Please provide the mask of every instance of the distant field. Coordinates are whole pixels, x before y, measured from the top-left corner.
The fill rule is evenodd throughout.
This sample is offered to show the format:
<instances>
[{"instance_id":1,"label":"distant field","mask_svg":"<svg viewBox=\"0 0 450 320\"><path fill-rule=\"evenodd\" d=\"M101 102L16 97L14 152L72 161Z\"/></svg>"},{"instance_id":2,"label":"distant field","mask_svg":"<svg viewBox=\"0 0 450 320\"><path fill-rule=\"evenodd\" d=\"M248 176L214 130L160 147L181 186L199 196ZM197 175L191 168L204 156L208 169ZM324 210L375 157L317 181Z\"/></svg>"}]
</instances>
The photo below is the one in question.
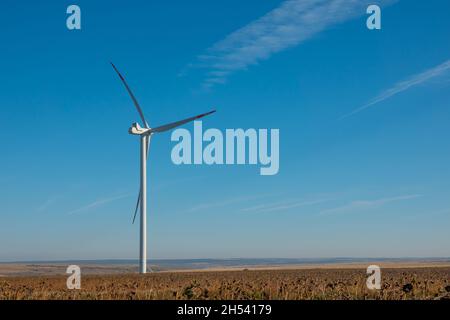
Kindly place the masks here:
<instances>
[{"instance_id":1,"label":"distant field","mask_svg":"<svg viewBox=\"0 0 450 320\"><path fill-rule=\"evenodd\" d=\"M0 299L386 299L390 300L405 299L450 299L450 267L437 266L433 267L419 266L414 267L382 268L382 290L367 290L365 268L347 266L346 268L285 269L253 270L177 272L158 272L145 275L131 274L99 275L92 274L82 275L81 290L67 290L66 285L67 276L13 276L0 278Z\"/></svg>"},{"instance_id":2,"label":"distant field","mask_svg":"<svg viewBox=\"0 0 450 320\"><path fill-rule=\"evenodd\" d=\"M429 267L450 267L450 258L432 259L384 259L380 260L370 259L358 259L343 258L339 259L197 259L175 260L157 260L148 263L151 269L158 272L213 271L244 270L242 269L255 270L302 269L344 269L348 268L355 269L364 269L368 266L374 264L384 268L406 268ZM68 266L74 264L80 266L84 275L92 275L129 274L138 272L138 261L126 260L83 260L79 261L63 261L7 263L0 263L0 277L11 276L35 276L40 275L44 276L59 275L64 275Z\"/></svg>"}]
</instances>

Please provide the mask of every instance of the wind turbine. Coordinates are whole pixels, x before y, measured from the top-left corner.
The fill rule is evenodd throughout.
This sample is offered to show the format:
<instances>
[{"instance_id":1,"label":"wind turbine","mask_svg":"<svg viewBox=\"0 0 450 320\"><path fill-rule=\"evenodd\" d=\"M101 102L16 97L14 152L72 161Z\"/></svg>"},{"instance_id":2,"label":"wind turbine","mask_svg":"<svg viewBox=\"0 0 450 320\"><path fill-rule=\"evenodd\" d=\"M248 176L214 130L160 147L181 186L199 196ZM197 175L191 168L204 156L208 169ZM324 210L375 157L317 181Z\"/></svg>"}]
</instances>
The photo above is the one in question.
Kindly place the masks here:
<instances>
[{"instance_id":1,"label":"wind turbine","mask_svg":"<svg viewBox=\"0 0 450 320\"><path fill-rule=\"evenodd\" d=\"M134 213L133 222L134 223L139 207L140 209L140 263L139 272L142 274L146 273L147 269L147 248L146 250L147 238L146 218L147 210L147 183L146 179L147 171L147 160L151 136L156 133L161 133L195 120L211 114L215 112L215 110L182 120L174 122L153 128L151 128L145 118L142 110L138 102L124 78L112 62L112 66L120 78L129 94L138 112L144 127L142 127L137 123L133 123L129 130L129 134L140 136L140 189Z\"/></svg>"}]
</instances>

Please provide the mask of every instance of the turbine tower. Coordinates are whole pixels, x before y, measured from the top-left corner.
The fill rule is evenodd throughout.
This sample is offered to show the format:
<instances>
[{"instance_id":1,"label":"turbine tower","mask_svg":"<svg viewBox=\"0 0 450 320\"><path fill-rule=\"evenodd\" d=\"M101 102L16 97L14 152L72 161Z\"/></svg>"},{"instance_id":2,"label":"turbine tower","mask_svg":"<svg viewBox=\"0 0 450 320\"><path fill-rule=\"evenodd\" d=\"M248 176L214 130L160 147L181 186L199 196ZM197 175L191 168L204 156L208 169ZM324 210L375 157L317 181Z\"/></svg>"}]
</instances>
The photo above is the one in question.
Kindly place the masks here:
<instances>
[{"instance_id":1,"label":"turbine tower","mask_svg":"<svg viewBox=\"0 0 450 320\"><path fill-rule=\"evenodd\" d=\"M137 123L133 123L129 130L129 134L140 136L140 189L133 218L133 223L134 223L139 207L140 209L140 262L139 271L141 274L145 274L147 270L147 223L146 219L147 211L147 161L151 136L156 133L160 133L166 131L211 114L215 112L215 110L182 120L174 122L157 127L151 128L145 118L142 110L138 102L124 78L112 62L112 66L120 78L129 94L138 112L144 127L142 127Z\"/></svg>"}]
</instances>

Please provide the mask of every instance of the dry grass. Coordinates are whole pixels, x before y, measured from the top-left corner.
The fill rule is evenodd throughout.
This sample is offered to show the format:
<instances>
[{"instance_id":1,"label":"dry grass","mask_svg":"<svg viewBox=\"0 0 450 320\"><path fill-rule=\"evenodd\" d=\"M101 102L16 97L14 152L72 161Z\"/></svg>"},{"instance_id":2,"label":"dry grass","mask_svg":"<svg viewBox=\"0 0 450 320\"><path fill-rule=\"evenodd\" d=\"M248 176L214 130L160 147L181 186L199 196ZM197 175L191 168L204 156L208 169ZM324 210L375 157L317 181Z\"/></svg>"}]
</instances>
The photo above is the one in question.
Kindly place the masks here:
<instances>
[{"instance_id":1,"label":"dry grass","mask_svg":"<svg viewBox=\"0 0 450 320\"><path fill-rule=\"evenodd\" d=\"M432 268L382 269L382 290L367 290L365 269L324 269L302 270L255 270L237 271L156 273L143 275L86 275L82 276L81 290L67 290L65 276L6 277L0 279L0 299L387 299L391 300L406 299L441 299L450 297L450 267L436 267Z\"/></svg>"}]
</instances>

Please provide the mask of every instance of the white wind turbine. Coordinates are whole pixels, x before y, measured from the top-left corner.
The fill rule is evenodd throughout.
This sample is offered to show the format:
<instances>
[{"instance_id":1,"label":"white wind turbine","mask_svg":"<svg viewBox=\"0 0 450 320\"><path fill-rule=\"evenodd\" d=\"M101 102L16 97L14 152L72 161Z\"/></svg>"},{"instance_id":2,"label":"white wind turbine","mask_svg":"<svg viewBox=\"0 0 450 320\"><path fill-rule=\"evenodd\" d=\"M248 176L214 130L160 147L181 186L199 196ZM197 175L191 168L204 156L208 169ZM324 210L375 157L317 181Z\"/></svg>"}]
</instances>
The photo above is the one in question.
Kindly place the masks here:
<instances>
[{"instance_id":1,"label":"white wind turbine","mask_svg":"<svg viewBox=\"0 0 450 320\"><path fill-rule=\"evenodd\" d=\"M143 275L147 270L147 259L146 238L147 233L146 224L147 198L146 167L146 162L148 154L150 139L153 134L163 132L208 115L214 113L215 110L182 120L171 123L154 128L150 128L148 123L145 119L144 115L140 106L125 80L113 63L110 63L122 81L132 100L138 111L144 127L142 127L137 123L133 123L128 133L140 136L140 189L134 213L133 222L134 223L139 206L140 208L140 266L139 270Z\"/></svg>"}]
</instances>

